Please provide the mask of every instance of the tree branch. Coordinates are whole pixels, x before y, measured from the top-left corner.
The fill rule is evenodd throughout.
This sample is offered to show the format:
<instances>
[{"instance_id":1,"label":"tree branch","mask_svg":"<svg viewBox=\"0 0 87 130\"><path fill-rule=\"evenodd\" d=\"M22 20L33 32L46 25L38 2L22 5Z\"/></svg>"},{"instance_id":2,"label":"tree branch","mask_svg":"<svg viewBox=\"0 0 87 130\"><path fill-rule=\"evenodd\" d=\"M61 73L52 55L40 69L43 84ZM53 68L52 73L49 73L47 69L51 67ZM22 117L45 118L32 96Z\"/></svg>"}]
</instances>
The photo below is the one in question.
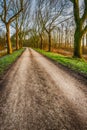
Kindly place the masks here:
<instances>
[{"instance_id":1,"label":"tree branch","mask_svg":"<svg viewBox=\"0 0 87 130\"><path fill-rule=\"evenodd\" d=\"M86 25L82 32L82 37L87 31L87 25Z\"/></svg>"},{"instance_id":2,"label":"tree branch","mask_svg":"<svg viewBox=\"0 0 87 130\"><path fill-rule=\"evenodd\" d=\"M84 8L84 13L81 19L82 19L83 24L86 18L87 20L87 0L84 0L85 10Z\"/></svg>"},{"instance_id":3,"label":"tree branch","mask_svg":"<svg viewBox=\"0 0 87 130\"><path fill-rule=\"evenodd\" d=\"M73 3L74 3L74 0L69 0Z\"/></svg>"},{"instance_id":4,"label":"tree branch","mask_svg":"<svg viewBox=\"0 0 87 130\"><path fill-rule=\"evenodd\" d=\"M6 23L2 16L2 14L0 14L1 21L4 23Z\"/></svg>"},{"instance_id":5,"label":"tree branch","mask_svg":"<svg viewBox=\"0 0 87 130\"><path fill-rule=\"evenodd\" d=\"M23 8L19 10L15 15L10 18L8 22L10 23L14 21L19 14L23 11Z\"/></svg>"},{"instance_id":6,"label":"tree branch","mask_svg":"<svg viewBox=\"0 0 87 130\"><path fill-rule=\"evenodd\" d=\"M79 0L74 0L74 4L73 2L74 6L74 14L75 22L78 26L78 22L80 22L80 18L79 5Z\"/></svg>"}]
</instances>

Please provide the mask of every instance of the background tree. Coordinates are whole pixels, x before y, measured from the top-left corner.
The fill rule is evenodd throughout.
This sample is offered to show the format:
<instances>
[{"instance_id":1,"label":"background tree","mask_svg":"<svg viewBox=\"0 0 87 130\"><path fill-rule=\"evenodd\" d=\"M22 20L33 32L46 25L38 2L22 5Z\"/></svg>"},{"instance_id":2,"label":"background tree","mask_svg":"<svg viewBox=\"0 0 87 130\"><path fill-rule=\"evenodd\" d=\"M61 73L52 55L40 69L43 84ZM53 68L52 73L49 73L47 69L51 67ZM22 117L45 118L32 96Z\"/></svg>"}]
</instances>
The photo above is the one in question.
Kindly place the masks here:
<instances>
[{"instance_id":1,"label":"background tree","mask_svg":"<svg viewBox=\"0 0 87 130\"><path fill-rule=\"evenodd\" d=\"M17 50L21 47L23 46L23 41L24 35L27 30L30 30L28 29L29 25L28 27L29 23L29 19L30 15L29 17L30 13L29 14L30 10L30 6L31 4L30 0L24 0L23 3L23 10L20 15L20 17L16 17L15 21L10 25L15 29L15 35L14 35L16 39L16 50ZM19 8L20 10L20 5L19 1L14 2L16 1L14 1L13 5L15 9L14 8L14 13L18 12Z\"/></svg>"},{"instance_id":2,"label":"background tree","mask_svg":"<svg viewBox=\"0 0 87 130\"><path fill-rule=\"evenodd\" d=\"M58 23L56 23L60 17L63 11L65 4L65 2L64 1L56 0L55 1L49 0L50 1L43 0L45 1L39 0L39 4L40 4L39 8L38 12L39 10L39 18L38 19L40 20L41 24L48 35L48 51L51 51L51 35L52 31L56 28L56 24Z\"/></svg>"}]
</instances>

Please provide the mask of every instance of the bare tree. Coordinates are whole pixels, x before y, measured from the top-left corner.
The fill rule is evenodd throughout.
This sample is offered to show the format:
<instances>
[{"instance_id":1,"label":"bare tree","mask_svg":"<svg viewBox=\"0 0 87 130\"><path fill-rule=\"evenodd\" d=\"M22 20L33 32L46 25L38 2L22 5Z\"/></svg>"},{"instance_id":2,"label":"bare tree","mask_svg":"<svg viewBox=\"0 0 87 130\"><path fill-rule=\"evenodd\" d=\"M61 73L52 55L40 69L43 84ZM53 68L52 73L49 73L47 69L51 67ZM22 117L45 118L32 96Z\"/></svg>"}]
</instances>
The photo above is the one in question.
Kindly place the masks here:
<instances>
[{"instance_id":1,"label":"bare tree","mask_svg":"<svg viewBox=\"0 0 87 130\"><path fill-rule=\"evenodd\" d=\"M16 50L18 50L21 46L22 48L23 43L21 42L23 42L23 38L25 33L23 32L26 32L27 26L28 28L29 20L29 16L30 12L29 14L30 10L30 4L31 4L30 0L24 0L23 3L23 10L21 14L20 13L20 17L16 17L16 20L12 23L12 27L15 29L16 41ZM14 13L18 12L18 11L20 8L20 3L17 1L13 3L13 4L15 8Z\"/></svg>"},{"instance_id":2,"label":"bare tree","mask_svg":"<svg viewBox=\"0 0 87 130\"><path fill-rule=\"evenodd\" d=\"M0 4L2 12L0 15L1 20L2 20L5 25L6 29L6 36L7 40L8 52L10 55L12 52L12 46L10 38L10 25L19 15L23 10L23 1L19 0L20 5L20 9L15 13L14 14L14 9L12 5L13 5L13 1L11 0L6 1L8 0L1 0L1 6ZM16 1L18 0L14 0Z\"/></svg>"},{"instance_id":3,"label":"bare tree","mask_svg":"<svg viewBox=\"0 0 87 130\"><path fill-rule=\"evenodd\" d=\"M39 0L39 4L41 4L39 7L39 11L38 9L39 13L39 19L44 29L48 35L48 42L49 44L48 51L51 51L51 32L56 28L56 24L58 20L58 19L60 16L63 10L65 3L63 1L57 0L54 1L50 0L49 1L43 0L45 1Z\"/></svg>"}]
</instances>

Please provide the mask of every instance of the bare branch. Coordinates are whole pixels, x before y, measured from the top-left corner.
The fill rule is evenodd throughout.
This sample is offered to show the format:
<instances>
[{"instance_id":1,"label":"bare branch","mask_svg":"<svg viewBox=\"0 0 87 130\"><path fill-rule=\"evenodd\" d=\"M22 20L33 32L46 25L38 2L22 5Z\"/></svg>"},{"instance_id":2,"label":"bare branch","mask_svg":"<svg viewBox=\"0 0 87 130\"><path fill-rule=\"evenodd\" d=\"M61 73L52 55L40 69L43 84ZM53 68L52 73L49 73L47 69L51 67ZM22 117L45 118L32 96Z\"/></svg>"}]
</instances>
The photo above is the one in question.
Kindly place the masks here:
<instances>
[{"instance_id":1,"label":"bare branch","mask_svg":"<svg viewBox=\"0 0 87 130\"><path fill-rule=\"evenodd\" d=\"M18 18L18 15L24 10L22 9L18 11L15 15L10 18L8 22L10 22L10 23L14 21L16 18L17 16Z\"/></svg>"}]
</instances>

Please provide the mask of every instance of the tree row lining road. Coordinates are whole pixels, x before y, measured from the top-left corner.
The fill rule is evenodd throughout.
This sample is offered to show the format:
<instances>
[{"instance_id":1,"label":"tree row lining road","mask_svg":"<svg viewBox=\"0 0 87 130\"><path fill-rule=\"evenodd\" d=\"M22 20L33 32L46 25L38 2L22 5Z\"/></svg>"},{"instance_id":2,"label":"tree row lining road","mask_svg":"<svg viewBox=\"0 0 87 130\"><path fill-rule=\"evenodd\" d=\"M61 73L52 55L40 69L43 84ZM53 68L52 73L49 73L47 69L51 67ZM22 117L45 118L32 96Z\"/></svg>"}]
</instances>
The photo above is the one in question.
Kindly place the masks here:
<instances>
[{"instance_id":1,"label":"tree row lining road","mask_svg":"<svg viewBox=\"0 0 87 130\"><path fill-rule=\"evenodd\" d=\"M0 50L0 55L4 54L2 53L7 53L7 47L6 49ZM14 50L17 48L13 47L13 51Z\"/></svg>"},{"instance_id":2,"label":"tree row lining road","mask_svg":"<svg viewBox=\"0 0 87 130\"><path fill-rule=\"evenodd\" d=\"M69 73L63 70L41 55L32 49L27 48L20 58L17 61L11 68L10 70L6 75L3 81L0 85L0 130L87 130L87 94L86 96L87 89L87 85L83 83L79 80L77 79Z\"/></svg>"}]
</instances>

